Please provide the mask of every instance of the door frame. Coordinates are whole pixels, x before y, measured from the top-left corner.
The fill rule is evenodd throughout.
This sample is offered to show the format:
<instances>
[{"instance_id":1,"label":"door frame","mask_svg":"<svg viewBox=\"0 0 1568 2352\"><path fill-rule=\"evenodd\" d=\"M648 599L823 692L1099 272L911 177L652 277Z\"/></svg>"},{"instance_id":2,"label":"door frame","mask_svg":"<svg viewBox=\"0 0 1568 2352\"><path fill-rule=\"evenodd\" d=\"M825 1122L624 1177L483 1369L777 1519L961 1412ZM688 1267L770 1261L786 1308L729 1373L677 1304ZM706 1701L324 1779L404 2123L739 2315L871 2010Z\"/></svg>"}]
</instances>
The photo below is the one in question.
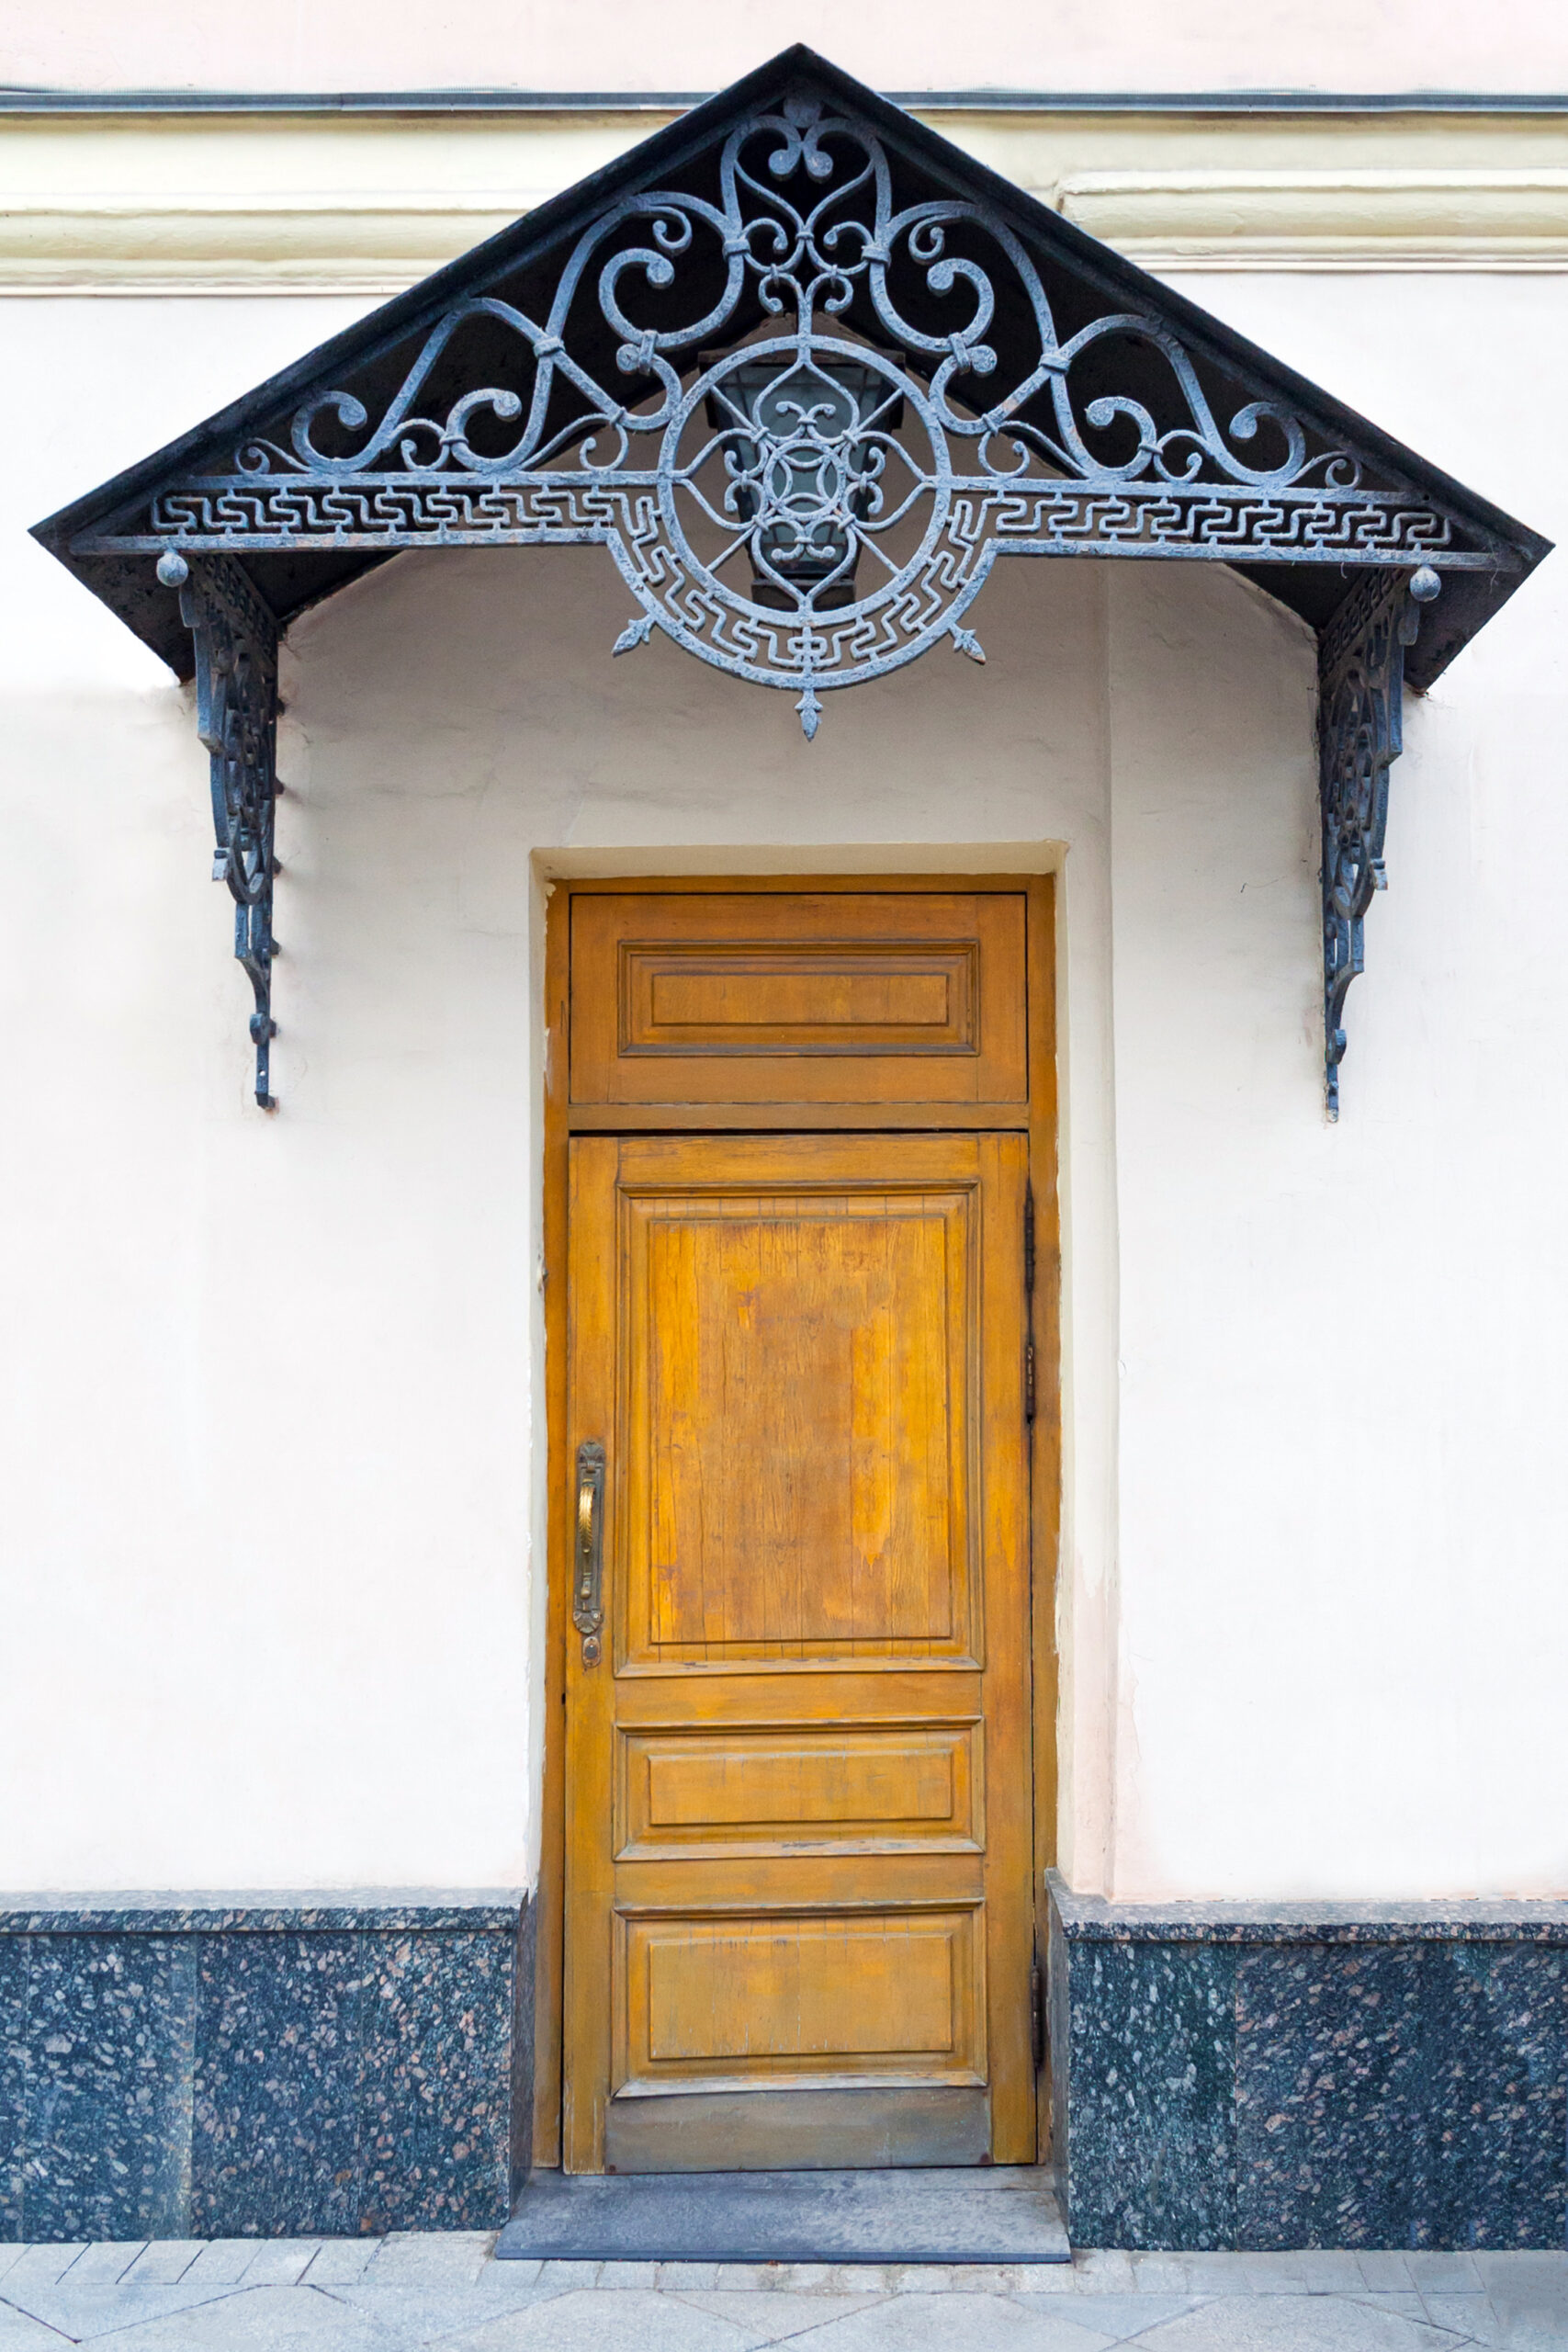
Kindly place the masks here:
<instances>
[{"instance_id":1,"label":"door frame","mask_svg":"<svg viewBox=\"0 0 1568 2352\"><path fill-rule=\"evenodd\" d=\"M1059 1133L1056 1045L1056 886L1054 873L877 873L624 876L555 880L546 911L543 1242L547 1506L544 1747L539 1871L534 1895L533 2084L531 2167L555 2168L561 2163L566 1782L565 1698L572 1523L567 1445L567 1385L570 910L574 897L607 893L702 892L1022 890L1027 899L1026 973L1030 1083L1027 1128L1034 1221L1035 1415L1032 1429L1031 1608L1035 1952L1043 2003L1046 1922L1044 1872L1055 1859L1058 1668L1055 1627L1061 1504ZM887 1130L931 1125L894 1105L874 1105L861 1118L836 1105L803 1109L798 1128ZM657 1121L693 1133L756 1130L761 1122L741 1111ZM1049 2049L1037 2074L1037 2161L1050 2154ZM654 1123L633 1114L612 1124L630 1130Z\"/></svg>"}]
</instances>

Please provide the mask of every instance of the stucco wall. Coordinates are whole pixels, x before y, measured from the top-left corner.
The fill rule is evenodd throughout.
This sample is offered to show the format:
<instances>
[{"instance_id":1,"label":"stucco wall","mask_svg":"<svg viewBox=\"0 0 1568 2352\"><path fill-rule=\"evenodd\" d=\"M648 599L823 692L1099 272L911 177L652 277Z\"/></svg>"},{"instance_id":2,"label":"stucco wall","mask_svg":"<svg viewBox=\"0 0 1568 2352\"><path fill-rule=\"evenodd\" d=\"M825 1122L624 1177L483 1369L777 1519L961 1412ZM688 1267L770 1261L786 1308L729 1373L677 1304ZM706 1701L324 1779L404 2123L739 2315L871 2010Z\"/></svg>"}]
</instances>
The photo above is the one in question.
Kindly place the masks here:
<instances>
[{"instance_id":1,"label":"stucco wall","mask_svg":"<svg viewBox=\"0 0 1568 2352\"><path fill-rule=\"evenodd\" d=\"M1565 1398L1556 1077L1568 1012L1555 899L1568 825L1556 779L1563 710L1554 562L1409 718L1388 849L1393 888L1372 910L1338 1129L1321 1119L1311 641L1246 584L1181 567L1000 566L976 610L986 670L939 652L896 680L835 700L808 748L784 699L734 686L660 643L612 663L625 594L600 552L405 558L301 622L286 663L275 1119L247 1103L246 986L228 959L226 900L207 884L206 772L184 695L20 531L19 527L321 337L349 308L305 301L10 305L15 450L48 383L47 463L8 478L0 558L5 966L7 1648L28 1665L0 1721L0 1884L504 1884L530 1874L541 1491L529 1436L538 1358L536 957L547 875L574 869L1063 865L1067 1249L1063 1869L1077 1884L1134 1894L1544 1891L1568 1876L1557 1685L1565 1615L1556 1433ZM1201 290L1252 332L1550 532L1554 495L1532 472L1565 362L1532 283L1255 279ZM1512 385L1510 443L1491 440L1496 384Z\"/></svg>"},{"instance_id":2,"label":"stucco wall","mask_svg":"<svg viewBox=\"0 0 1568 2352\"><path fill-rule=\"evenodd\" d=\"M1563 572L1556 556L1423 701L1408 697L1387 842L1390 887L1368 915L1368 975L1352 989L1340 1126L1314 1128L1278 1038L1288 943L1280 926L1303 858L1265 787L1240 800L1204 739L1247 707L1207 633L1168 616L1117 643L1145 672L1139 716L1113 728L1122 1398L1122 1631L1116 1880L1119 1891L1308 1894L1553 1893L1568 1883L1561 1693L1568 1638L1562 1424L1568 1396L1568 1249L1559 1196L1568 980L1563 947ZM1288 278L1196 283L1190 291L1561 544L1568 513L1552 439L1568 347L1559 282ZM1195 717L1151 734L1148 714L1203 669L1217 691ZM1118 575L1118 613L1138 609L1146 577Z\"/></svg>"},{"instance_id":3,"label":"stucco wall","mask_svg":"<svg viewBox=\"0 0 1568 2352\"><path fill-rule=\"evenodd\" d=\"M0 28L7 80L96 86L190 86L317 90L491 85L549 90L706 90L720 86L794 40L810 42L877 85L908 88L997 85L1078 90L1258 88L1551 90L1568 80L1568 40L1560 14L1540 0L1513 0L1484 13L1456 0L1386 0L1371 10L1350 0L1325 0L1310 12L1283 0L1206 0L1201 7L1156 8L1146 0L1067 0L1045 12L1019 0L979 0L965 9L867 0L852 11L817 0L731 0L724 9L659 10L614 0L585 16L543 0L511 7L497 0L453 0L436 11L410 0L386 0L367 42L365 16L347 0L292 0L264 17L191 9L187 0L150 0L131 13L111 0L75 0L70 10L39 11L26 0L6 0Z\"/></svg>"}]
</instances>

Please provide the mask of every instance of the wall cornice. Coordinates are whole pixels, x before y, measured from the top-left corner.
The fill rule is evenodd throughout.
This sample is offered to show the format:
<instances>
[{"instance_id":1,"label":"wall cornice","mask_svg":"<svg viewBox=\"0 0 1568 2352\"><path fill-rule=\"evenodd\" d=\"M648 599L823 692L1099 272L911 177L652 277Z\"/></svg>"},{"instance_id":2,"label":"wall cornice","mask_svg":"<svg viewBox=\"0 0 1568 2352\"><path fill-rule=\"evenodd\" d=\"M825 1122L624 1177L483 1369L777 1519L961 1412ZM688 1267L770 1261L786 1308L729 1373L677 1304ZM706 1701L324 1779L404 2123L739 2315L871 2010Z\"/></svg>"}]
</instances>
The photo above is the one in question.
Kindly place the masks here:
<instances>
[{"instance_id":1,"label":"wall cornice","mask_svg":"<svg viewBox=\"0 0 1568 2352\"><path fill-rule=\"evenodd\" d=\"M1154 271L1204 269L1314 271L1419 270L1556 271L1568 267L1568 168L1460 169L1069 171L1057 184L1057 201L1068 218Z\"/></svg>"},{"instance_id":2,"label":"wall cornice","mask_svg":"<svg viewBox=\"0 0 1568 2352\"><path fill-rule=\"evenodd\" d=\"M0 113L0 294L325 294L380 298L399 290L619 153L675 113L650 102L539 102L390 113L362 107L130 108L10 107ZM1553 271L1568 269L1568 114L1544 101L1323 107L1280 103L1223 113L1173 101L1032 105L953 95L920 108L956 143L1148 267L1170 271Z\"/></svg>"}]
</instances>

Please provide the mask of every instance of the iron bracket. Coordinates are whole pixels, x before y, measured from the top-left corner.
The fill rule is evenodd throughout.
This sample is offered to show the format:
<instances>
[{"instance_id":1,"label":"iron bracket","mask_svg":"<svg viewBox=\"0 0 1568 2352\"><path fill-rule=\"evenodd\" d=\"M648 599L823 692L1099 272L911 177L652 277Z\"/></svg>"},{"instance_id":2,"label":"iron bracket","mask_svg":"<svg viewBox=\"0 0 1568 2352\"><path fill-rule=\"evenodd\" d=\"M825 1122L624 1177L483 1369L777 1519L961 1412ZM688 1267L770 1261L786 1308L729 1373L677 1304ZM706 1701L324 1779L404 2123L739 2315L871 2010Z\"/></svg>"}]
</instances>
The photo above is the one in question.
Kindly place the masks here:
<instances>
[{"instance_id":1,"label":"iron bracket","mask_svg":"<svg viewBox=\"0 0 1568 2352\"><path fill-rule=\"evenodd\" d=\"M276 1107L270 1088L270 1040L277 1033L271 1013L271 970L276 945L272 928L275 857L276 737L277 712L277 624L238 561L222 556L186 557L169 548L156 565L162 584L179 588L181 615L194 639L197 734L209 752L215 846L211 878L226 882L234 902L234 952L252 984L254 1004L249 1025L255 1053L254 1100L264 1110Z\"/></svg>"},{"instance_id":2,"label":"iron bracket","mask_svg":"<svg viewBox=\"0 0 1568 2352\"><path fill-rule=\"evenodd\" d=\"M1335 1122L1339 1109L1339 1067L1348 1046L1343 1012L1349 985L1364 969L1363 922L1371 899L1387 885L1383 855L1390 770L1401 751L1404 656L1418 636L1421 607L1436 598L1442 585L1437 571L1424 566L1411 573L1379 571L1361 579L1319 639L1319 772L1326 1116Z\"/></svg>"}]
</instances>

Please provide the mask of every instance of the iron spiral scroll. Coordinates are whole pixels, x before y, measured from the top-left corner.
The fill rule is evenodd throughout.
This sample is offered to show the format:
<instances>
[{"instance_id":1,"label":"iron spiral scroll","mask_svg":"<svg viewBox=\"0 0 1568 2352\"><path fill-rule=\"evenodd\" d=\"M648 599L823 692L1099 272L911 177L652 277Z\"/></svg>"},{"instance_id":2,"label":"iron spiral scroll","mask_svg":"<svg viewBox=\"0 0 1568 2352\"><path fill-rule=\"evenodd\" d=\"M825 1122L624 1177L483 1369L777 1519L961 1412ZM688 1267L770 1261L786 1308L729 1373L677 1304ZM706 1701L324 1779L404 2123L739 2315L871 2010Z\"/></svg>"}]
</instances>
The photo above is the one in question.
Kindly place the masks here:
<instances>
[{"instance_id":1,"label":"iron spiral scroll","mask_svg":"<svg viewBox=\"0 0 1568 2352\"><path fill-rule=\"evenodd\" d=\"M536 317L512 288L470 291L438 316L389 397L330 389L235 451L231 471L191 478L153 499L153 543L247 551L326 544L347 548L598 541L608 545L638 608L613 650L629 651L657 630L730 675L794 693L807 736L816 731L823 693L886 674L943 640L983 660L965 616L997 555L1089 553L1415 564L1450 540L1448 518L1401 492L1365 484L1360 461L1275 399L1221 390L1170 326L1152 312L1110 310L1060 333L1040 266L998 209L962 196L901 198L886 141L865 120L803 96L742 120L726 138L710 187L624 194L579 234ZM475 379L474 349L482 349L491 379Z\"/></svg>"},{"instance_id":2,"label":"iron spiral scroll","mask_svg":"<svg viewBox=\"0 0 1568 2352\"><path fill-rule=\"evenodd\" d=\"M269 1109L277 638L306 605L402 549L602 545L615 561L633 608L608 650L628 654L659 634L730 677L789 693L810 739L829 692L887 676L942 643L983 662L972 608L999 557L1199 560L1235 568L1287 603L1318 635L1322 922L1327 1110L1336 1114L1348 989L1362 967L1363 916L1382 880L1390 765L1398 753L1406 653L1428 684L1547 546L1174 294L804 51L795 52L531 215L38 531L175 665L171 591L197 678L198 728L211 755L217 874L233 898L235 948L252 986L256 1099Z\"/></svg>"}]
</instances>

